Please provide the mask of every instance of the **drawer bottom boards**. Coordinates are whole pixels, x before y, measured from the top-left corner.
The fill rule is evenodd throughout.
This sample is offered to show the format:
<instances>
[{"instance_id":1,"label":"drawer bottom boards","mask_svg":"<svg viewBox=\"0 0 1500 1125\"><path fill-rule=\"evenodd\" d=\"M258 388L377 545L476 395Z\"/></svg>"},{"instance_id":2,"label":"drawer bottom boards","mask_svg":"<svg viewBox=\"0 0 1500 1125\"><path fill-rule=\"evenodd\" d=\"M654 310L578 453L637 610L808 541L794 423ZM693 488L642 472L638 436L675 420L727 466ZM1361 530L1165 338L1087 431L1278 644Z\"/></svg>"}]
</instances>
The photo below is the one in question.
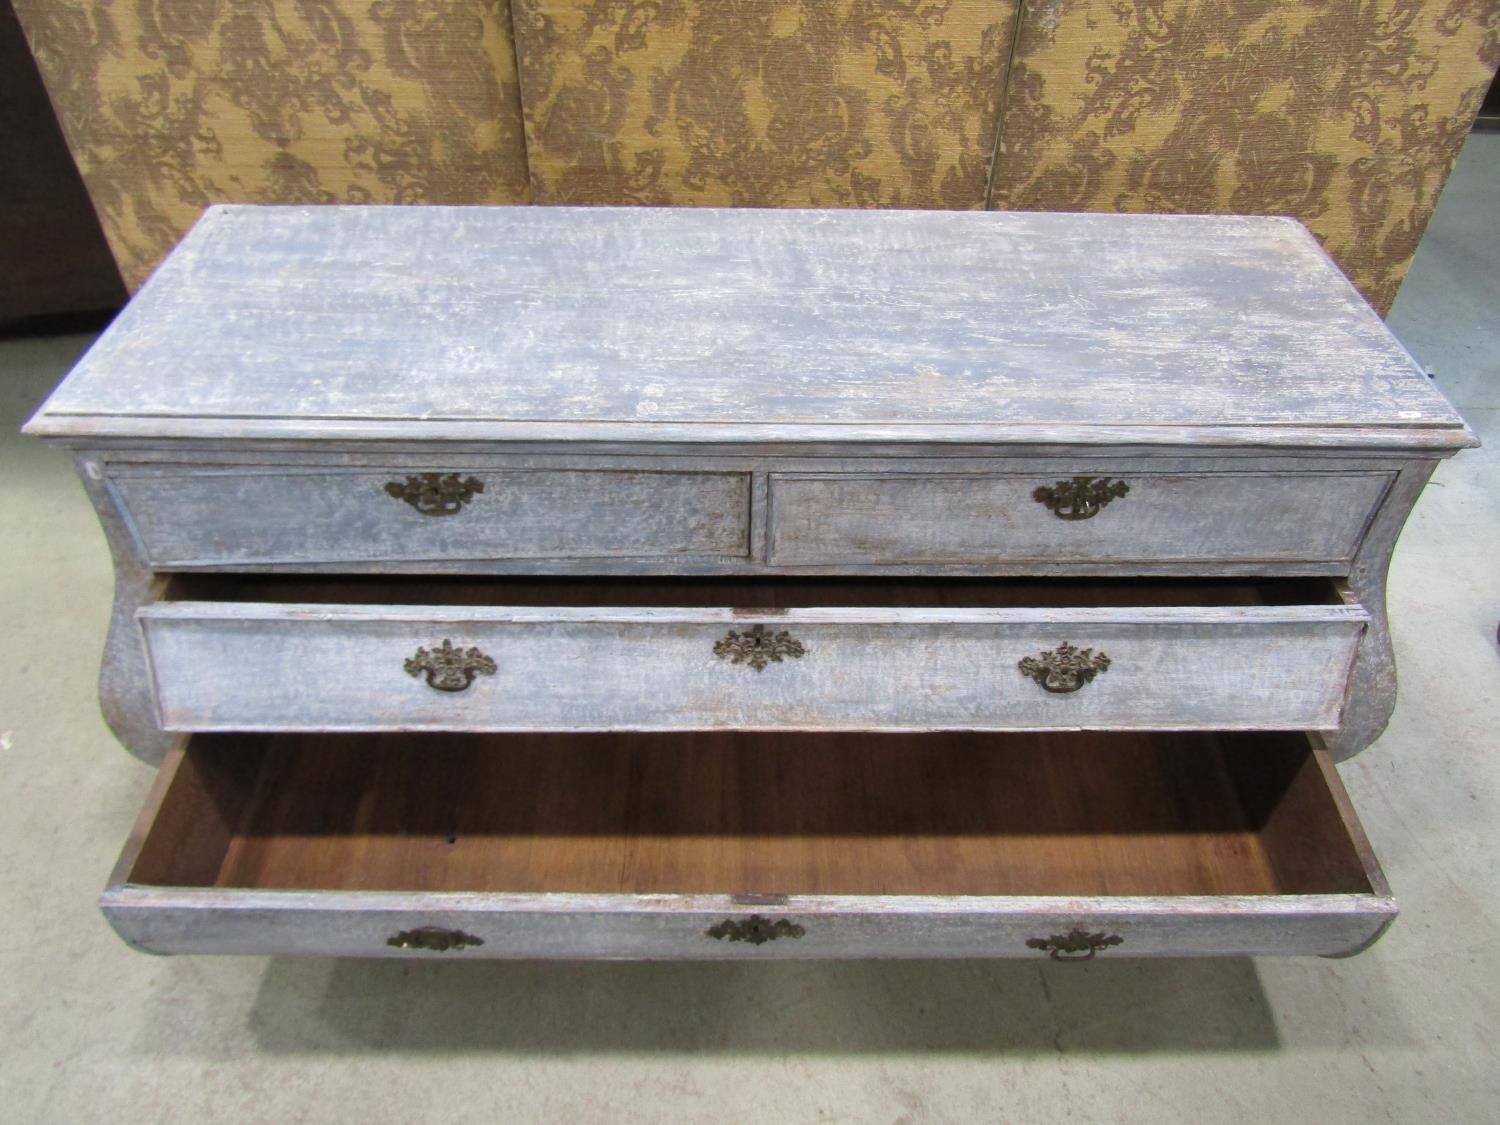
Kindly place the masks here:
<instances>
[{"instance_id":1,"label":"drawer bottom boards","mask_svg":"<svg viewBox=\"0 0 1500 1125\"><path fill-rule=\"evenodd\" d=\"M1397 910L1325 751L1302 733L808 735L729 733L662 735L200 735L170 756L101 905L130 944L155 952L541 958L1088 957L1356 952L1378 937Z\"/></svg>"}]
</instances>

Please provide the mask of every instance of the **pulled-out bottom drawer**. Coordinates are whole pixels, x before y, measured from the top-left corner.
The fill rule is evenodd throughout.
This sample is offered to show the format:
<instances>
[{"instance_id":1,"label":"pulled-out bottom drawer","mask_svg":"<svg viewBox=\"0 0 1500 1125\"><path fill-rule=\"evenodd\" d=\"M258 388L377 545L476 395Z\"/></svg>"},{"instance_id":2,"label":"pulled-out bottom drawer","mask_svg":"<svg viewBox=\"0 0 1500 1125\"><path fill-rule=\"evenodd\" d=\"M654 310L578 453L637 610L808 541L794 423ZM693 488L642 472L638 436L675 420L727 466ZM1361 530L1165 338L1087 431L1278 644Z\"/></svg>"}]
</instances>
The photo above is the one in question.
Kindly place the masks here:
<instances>
[{"instance_id":1,"label":"pulled-out bottom drawer","mask_svg":"<svg viewBox=\"0 0 1500 1125\"><path fill-rule=\"evenodd\" d=\"M1114 957L1135 955L1350 954L1374 941L1397 912L1326 753L1301 733L839 735L707 733L699 735L203 735L170 756L102 905L124 939L148 951L380 956L558 958Z\"/></svg>"}]
</instances>

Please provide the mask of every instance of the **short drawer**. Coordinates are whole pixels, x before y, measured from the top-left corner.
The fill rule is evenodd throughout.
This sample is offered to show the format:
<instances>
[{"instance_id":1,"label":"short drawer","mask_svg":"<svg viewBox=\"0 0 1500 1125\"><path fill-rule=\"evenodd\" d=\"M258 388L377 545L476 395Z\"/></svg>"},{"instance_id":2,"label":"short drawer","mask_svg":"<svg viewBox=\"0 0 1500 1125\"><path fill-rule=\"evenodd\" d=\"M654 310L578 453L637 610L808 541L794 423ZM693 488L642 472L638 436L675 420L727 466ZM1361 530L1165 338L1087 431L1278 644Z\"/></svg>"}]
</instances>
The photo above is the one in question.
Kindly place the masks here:
<instances>
[{"instance_id":1,"label":"short drawer","mask_svg":"<svg viewBox=\"0 0 1500 1125\"><path fill-rule=\"evenodd\" d=\"M1353 557L1366 526L1393 478L1389 472L1318 472L1126 473L1122 475L771 475L768 560L777 566L1066 564L1071 563L1299 563L1336 568Z\"/></svg>"},{"instance_id":2,"label":"short drawer","mask_svg":"<svg viewBox=\"0 0 1500 1125\"><path fill-rule=\"evenodd\" d=\"M276 468L212 468L145 467L111 469L108 484L146 559L156 568L525 559L745 557L748 553L750 509L748 473L534 470L530 471Z\"/></svg>"},{"instance_id":3,"label":"short drawer","mask_svg":"<svg viewBox=\"0 0 1500 1125\"><path fill-rule=\"evenodd\" d=\"M651 736L197 736L170 756L101 904L127 942L151 952L484 958L657 958L1028 957L1067 961L1151 955L1349 954L1374 941L1397 910L1326 754L1302 734L792 735L717 734Z\"/></svg>"},{"instance_id":4,"label":"short drawer","mask_svg":"<svg viewBox=\"0 0 1500 1125\"><path fill-rule=\"evenodd\" d=\"M1336 728L1354 653L1368 619L1362 607L1339 603L1328 582L1126 582L1116 583L886 581L476 582L185 578L139 613L163 729L175 731L900 730Z\"/></svg>"}]
</instances>

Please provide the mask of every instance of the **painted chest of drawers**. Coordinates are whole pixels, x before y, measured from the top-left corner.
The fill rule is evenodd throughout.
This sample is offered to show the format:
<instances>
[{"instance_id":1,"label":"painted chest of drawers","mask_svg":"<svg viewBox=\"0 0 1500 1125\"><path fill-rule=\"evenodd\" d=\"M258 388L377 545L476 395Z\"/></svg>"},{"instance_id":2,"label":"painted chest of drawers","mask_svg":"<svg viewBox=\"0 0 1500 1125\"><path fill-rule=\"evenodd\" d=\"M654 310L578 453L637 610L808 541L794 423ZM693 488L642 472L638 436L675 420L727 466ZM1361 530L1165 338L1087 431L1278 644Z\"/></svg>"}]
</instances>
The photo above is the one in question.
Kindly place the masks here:
<instances>
[{"instance_id":1,"label":"painted chest of drawers","mask_svg":"<svg viewBox=\"0 0 1500 1125\"><path fill-rule=\"evenodd\" d=\"M71 447L114 550L118 589L100 691L112 728L161 774L102 904L123 937L148 951L471 957L883 957L1350 953L1378 937L1396 908L1332 765L1379 735L1395 699L1383 582L1396 535L1437 461L1474 442L1464 424L1298 224L1264 217L565 209L214 207L29 423L29 431Z\"/></svg>"}]
</instances>

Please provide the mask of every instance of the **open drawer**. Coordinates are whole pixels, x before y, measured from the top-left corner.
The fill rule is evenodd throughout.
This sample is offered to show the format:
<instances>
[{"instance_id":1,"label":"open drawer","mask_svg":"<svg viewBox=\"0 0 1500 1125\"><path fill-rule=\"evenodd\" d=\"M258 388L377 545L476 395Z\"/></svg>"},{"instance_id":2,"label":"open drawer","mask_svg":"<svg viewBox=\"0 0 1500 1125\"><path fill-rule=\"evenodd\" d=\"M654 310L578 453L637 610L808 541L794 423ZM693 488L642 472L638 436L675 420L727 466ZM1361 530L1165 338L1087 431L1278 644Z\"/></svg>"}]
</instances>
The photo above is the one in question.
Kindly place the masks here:
<instances>
[{"instance_id":1,"label":"open drawer","mask_svg":"<svg viewBox=\"0 0 1500 1125\"><path fill-rule=\"evenodd\" d=\"M1338 727L1354 653L1369 620L1364 607L1341 600L1331 580L1205 580L1086 582L1044 580L398 579L176 576L158 600L139 610L161 727L170 731L573 731L758 730L1333 729Z\"/></svg>"},{"instance_id":2,"label":"open drawer","mask_svg":"<svg viewBox=\"0 0 1500 1125\"><path fill-rule=\"evenodd\" d=\"M708 733L692 735L197 736L170 756L101 904L116 929L131 945L157 952L543 958L1091 957L1095 956L1355 953L1379 936L1397 910L1336 775L1315 737L1296 733L1221 734L823 735Z\"/></svg>"}]
</instances>

